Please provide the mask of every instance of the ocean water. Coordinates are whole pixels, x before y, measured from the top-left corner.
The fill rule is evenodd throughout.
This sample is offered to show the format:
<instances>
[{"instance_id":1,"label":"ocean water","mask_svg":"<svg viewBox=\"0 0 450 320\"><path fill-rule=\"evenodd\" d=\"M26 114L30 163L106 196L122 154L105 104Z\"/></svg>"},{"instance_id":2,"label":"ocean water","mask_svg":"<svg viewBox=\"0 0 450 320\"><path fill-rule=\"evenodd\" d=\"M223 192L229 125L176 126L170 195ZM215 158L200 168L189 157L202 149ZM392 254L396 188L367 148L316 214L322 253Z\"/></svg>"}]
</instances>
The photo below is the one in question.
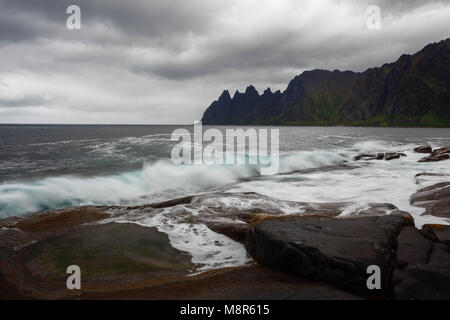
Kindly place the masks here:
<instances>
[{"instance_id":1,"label":"ocean water","mask_svg":"<svg viewBox=\"0 0 450 320\"><path fill-rule=\"evenodd\" d=\"M411 152L416 145L427 144L437 147L450 146L450 129L323 127L280 127L280 174L299 170L353 162L352 158L359 153L397 151L407 153L407 157L392 161L361 161L362 167L354 170L267 176L262 177L249 165L187 165L175 166L170 159L171 150L177 143L170 140L172 131L181 126L45 125L0 125L0 217L4 217L80 205L134 205L170 199L176 197L223 187L229 191L252 191L280 199L307 202L330 202L341 201L364 202L390 202L402 209L412 209L407 205L409 197L418 187L414 175L421 172L449 173L450 161L434 163L416 163L422 155ZM190 126L181 127L192 131Z\"/></svg>"},{"instance_id":2,"label":"ocean water","mask_svg":"<svg viewBox=\"0 0 450 320\"><path fill-rule=\"evenodd\" d=\"M343 202L352 203L344 210L343 215L356 213L367 207L369 203L390 203L413 215L418 226L427 223L450 223L448 219L421 215L424 209L409 205L409 197L418 189L444 179L440 177L414 177L420 172L450 173L450 161L431 163L417 163L423 155L411 151L418 145L429 144L434 147L450 146L450 129L412 128L306 127L279 127L280 137L280 172L272 176L260 176L253 165L174 165L169 157L176 143L171 141L171 133L178 128L194 129L188 126L41 125L0 125L0 218L83 205L138 205L157 202L193 194L203 195L193 204L155 210L134 210L114 219L118 222L131 222L146 226L155 226L161 231L167 233L173 246L190 253L200 270L226 266L241 265L250 261L242 245L211 231L202 223L193 225L185 220L186 216L226 219L222 213L255 208L268 211L274 210L286 215L303 211L298 202L309 203ZM361 153L391 152L404 152L408 156L394 161L353 161L354 156ZM323 166L350 164L350 169L320 170ZM251 191L258 195L244 195Z\"/></svg>"}]
</instances>

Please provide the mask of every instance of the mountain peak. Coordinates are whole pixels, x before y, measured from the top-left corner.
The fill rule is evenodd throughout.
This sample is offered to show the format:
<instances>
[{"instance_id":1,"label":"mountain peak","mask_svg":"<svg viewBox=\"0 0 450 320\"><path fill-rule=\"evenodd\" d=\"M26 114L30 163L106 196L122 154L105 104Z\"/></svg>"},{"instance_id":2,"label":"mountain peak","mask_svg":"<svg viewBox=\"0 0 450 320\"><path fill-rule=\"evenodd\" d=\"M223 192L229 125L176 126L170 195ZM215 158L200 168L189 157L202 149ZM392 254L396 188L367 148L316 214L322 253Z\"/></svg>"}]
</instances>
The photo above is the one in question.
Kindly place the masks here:
<instances>
[{"instance_id":1,"label":"mountain peak","mask_svg":"<svg viewBox=\"0 0 450 320\"><path fill-rule=\"evenodd\" d=\"M268 88L264 90L263 95L267 95L272 94L272 92L269 86Z\"/></svg>"},{"instance_id":2,"label":"mountain peak","mask_svg":"<svg viewBox=\"0 0 450 320\"><path fill-rule=\"evenodd\" d=\"M231 101L231 97L228 90L224 90L220 97L219 97L218 101L221 102L226 102Z\"/></svg>"},{"instance_id":3,"label":"mountain peak","mask_svg":"<svg viewBox=\"0 0 450 320\"><path fill-rule=\"evenodd\" d=\"M245 94L249 95L249 94L253 95L257 94L255 95L259 95L258 91L256 89L253 85L250 85L246 88L245 93Z\"/></svg>"},{"instance_id":4,"label":"mountain peak","mask_svg":"<svg viewBox=\"0 0 450 320\"><path fill-rule=\"evenodd\" d=\"M370 68L363 72L315 69L306 71L294 77L283 92L277 91L273 94L269 87L260 95L253 85L248 86L243 93L236 92L228 104L212 104L204 113L203 120L205 124L244 125L322 125L423 126L450 127L450 93L447 88L450 81L450 38L426 46L421 50L411 55L403 54L394 62L384 64L380 67ZM224 92L223 97L229 100L229 93Z\"/></svg>"}]
</instances>

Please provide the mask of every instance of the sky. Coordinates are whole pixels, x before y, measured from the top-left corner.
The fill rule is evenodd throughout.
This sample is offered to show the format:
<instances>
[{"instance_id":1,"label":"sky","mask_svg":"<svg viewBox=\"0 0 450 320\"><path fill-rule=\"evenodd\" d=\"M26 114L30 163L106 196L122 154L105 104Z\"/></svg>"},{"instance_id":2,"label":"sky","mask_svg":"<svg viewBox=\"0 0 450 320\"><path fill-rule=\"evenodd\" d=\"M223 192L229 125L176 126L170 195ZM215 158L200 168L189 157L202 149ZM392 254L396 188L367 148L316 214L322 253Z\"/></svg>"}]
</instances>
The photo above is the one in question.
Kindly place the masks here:
<instances>
[{"instance_id":1,"label":"sky","mask_svg":"<svg viewBox=\"0 0 450 320\"><path fill-rule=\"evenodd\" d=\"M283 91L294 76L315 68L360 71L394 61L403 53L413 54L427 44L450 37L450 0L437 1L337 0L60 0L0 0L0 123L173 124L188 124L200 119L205 109L227 88L232 94L235 90L243 91L251 83L261 92L266 88ZM67 29L66 22L70 15L66 11L70 4L77 4L81 10L81 30ZM380 29L367 28L368 5L377 5L380 9Z\"/></svg>"}]
</instances>

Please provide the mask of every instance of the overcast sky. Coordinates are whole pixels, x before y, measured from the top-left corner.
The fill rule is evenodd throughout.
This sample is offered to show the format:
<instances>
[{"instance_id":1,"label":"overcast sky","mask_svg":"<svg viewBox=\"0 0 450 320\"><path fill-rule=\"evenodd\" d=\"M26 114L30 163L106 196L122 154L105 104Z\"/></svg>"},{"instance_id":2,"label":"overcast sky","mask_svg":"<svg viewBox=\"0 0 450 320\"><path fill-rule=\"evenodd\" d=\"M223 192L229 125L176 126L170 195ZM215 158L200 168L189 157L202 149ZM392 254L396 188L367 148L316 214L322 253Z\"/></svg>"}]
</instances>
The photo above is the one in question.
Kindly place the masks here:
<instances>
[{"instance_id":1,"label":"overcast sky","mask_svg":"<svg viewBox=\"0 0 450 320\"><path fill-rule=\"evenodd\" d=\"M403 53L414 53L429 43L450 37L450 0L439 1L333 0L126 0L0 0L0 123L169 123L173 124L188 123L200 119L204 109L226 89L243 91L251 83L261 92L267 87L284 90L291 79L305 70L318 68L363 71L367 68L394 61ZM66 29L67 8L72 3L81 7L81 30ZM381 7L381 30L369 30L366 25L368 15L365 10L371 3Z\"/></svg>"}]
</instances>

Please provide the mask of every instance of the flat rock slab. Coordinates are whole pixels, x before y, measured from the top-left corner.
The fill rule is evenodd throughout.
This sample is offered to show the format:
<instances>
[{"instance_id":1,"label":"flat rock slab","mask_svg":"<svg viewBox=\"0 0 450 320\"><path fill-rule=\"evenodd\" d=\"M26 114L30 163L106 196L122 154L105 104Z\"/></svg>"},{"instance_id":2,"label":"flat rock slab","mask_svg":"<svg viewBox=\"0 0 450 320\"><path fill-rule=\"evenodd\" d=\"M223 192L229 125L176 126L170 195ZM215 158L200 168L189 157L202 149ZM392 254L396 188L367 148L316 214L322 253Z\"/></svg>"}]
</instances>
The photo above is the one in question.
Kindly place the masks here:
<instances>
[{"instance_id":1,"label":"flat rock slab","mask_svg":"<svg viewBox=\"0 0 450 320\"><path fill-rule=\"evenodd\" d=\"M419 153L432 153L432 147L428 145L424 145L426 146L421 146L414 148L414 152Z\"/></svg>"},{"instance_id":2,"label":"flat rock slab","mask_svg":"<svg viewBox=\"0 0 450 320\"><path fill-rule=\"evenodd\" d=\"M429 253L432 248L432 241L424 236L414 227L408 226L409 227L404 227L397 238L397 242L396 259L395 267L396 271L401 270L405 268L409 265L423 264L428 262L429 257ZM394 279L394 282L398 282L402 280L399 279Z\"/></svg>"},{"instance_id":3,"label":"flat rock slab","mask_svg":"<svg viewBox=\"0 0 450 320\"><path fill-rule=\"evenodd\" d=\"M431 235L432 236L428 237L437 242L441 242L445 244L449 247L449 252L450 250L450 225L427 224L422 227L422 231L427 235Z\"/></svg>"},{"instance_id":4,"label":"flat rock slab","mask_svg":"<svg viewBox=\"0 0 450 320\"><path fill-rule=\"evenodd\" d=\"M387 215L379 217L367 217L348 219L336 219L324 217L300 217L280 219L271 219L262 221L253 226L247 237L246 247L251 256L261 264L308 279L325 281L367 296L380 295L386 295L388 290L396 237L404 226L414 224L408 217L397 215ZM366 283L368 277L367 268L372 265L380 266L382 281L382 290L368 290Z\"/></svg>"},{"instance_id":5,"label":"flat rock slab","mask_svg":"<svg viewBox=\"0 0 450 320\"><path fill-rule=\"evenodd\" d=\"M450 159L450 147L445 147L441 148L433 150L430 156L421 159L417 162L436 162L445 160Z\"/></svg>"},{"instance_id":6,"label":"flat rock slab","mask_svg":"<svg viewBox=\"0 0 450 320\"><path fill-rule=\"evenodd\" d=\"M450 154L450 147L442 147L444 148L434 149L432 152L433 155L448 154Z\"/></svg>"},{"instance_id":7,"label":"flat rock slab","mask_svg":"<svg viewBox=\"0 0 450 320\"><path fill-rule=\"evenodd\" d=\"M426 208L425 214L440 217L450 218L450 182L449 181L445 182L441 182L421 189L410 197L410 203L415 206Z\"/></svg>"},{"instance_id":8,"label":"flat rock slab","mask_svg":"<svg viewBox=\"0 0 450 320\"><path fill-rule=\"evenodd\" d=\"M442 243L432 243L431 249L428 253L427 261L424 263L418 263L410 262L405 268L395 271L394 277L395 285L393 294L393 298L401 300L408 300L412 299L417 300L446 300L450 299L450 254L446 245ZM410 245L414 245L414 242L410 242Z\"/></svg>"},{"instance_id":9,"label":"flat rock slab","mask_svg":"<svg viewBox=\"0 0 450 320\"><path fill-rule=\"evenodd\" d=\"M438 200L446 198L450 198L450 182L439 182L441 183L434 184L430 186L419 189L416 193L411 196L411 203L413 204L417 202L434 200Z\"/></svg>"},{"instance_id":10,"label":"flat rock slab","mask_svg":"<svg viewBox=\"0 0 450 320\"><path fill-rule=\"evenodd\" d=\"M450 155L448 154L439 154L433 155L433 154L427 157L421 158L423 159L418 160L418 162L437 162L447 160L450 158Z\"/></svg>"},{"instance_id":11,"label":"flat rock slab","mask_svg":"<svg viewBox=\"0 0 450 320\"><path fill-rule=\"evenodd\" d=\"M406 157L406 155L407 154L394 152L395 153L388 153L368 154L361 154L357 156L353 157L355 161L364 160L384 160L388 161L396 159L398 159L401 157Z\"/></svg>"},{"instance_id":12,"label":"flat rock slab","mask_svg":"<svg viewBox=\"0 0 450 320\"><path fill-rule=\"evenodd\" d=\"M76 265L80 267L82 276L82 291L104 291L113 288L117 289L124 288L131 284L135 286L145 285L149 282L157 282L174 277L188 275L192 269L191 256L172 247L166 234L160 233L154 228L143 227L135 224L108 223L87 226L53 237L48 238L28 245L17 250L6 248L0 250L0 277L3 277L3 283L8 283L8 287L14 287L26 297L39 298L59 298L69 296L72 292L66 289L67 267L71 265Z\"/></svg>"},{"instance_id":13,"label":"flat rock slab","mask_svg":"<svg viewBox=\"0 0 450 320\"><path fill-rule=\"evenodd\" d=\"M361 300L360 296L347 292L329 284L301 279L282 272L257 265L250 266L215 270L187 278L182 278L167 282L142 288L121 290L113 290L105 292L86 292L81 295L80 299L131 299L152 299L217 300Z\"/></svg>"}]
</instances>

